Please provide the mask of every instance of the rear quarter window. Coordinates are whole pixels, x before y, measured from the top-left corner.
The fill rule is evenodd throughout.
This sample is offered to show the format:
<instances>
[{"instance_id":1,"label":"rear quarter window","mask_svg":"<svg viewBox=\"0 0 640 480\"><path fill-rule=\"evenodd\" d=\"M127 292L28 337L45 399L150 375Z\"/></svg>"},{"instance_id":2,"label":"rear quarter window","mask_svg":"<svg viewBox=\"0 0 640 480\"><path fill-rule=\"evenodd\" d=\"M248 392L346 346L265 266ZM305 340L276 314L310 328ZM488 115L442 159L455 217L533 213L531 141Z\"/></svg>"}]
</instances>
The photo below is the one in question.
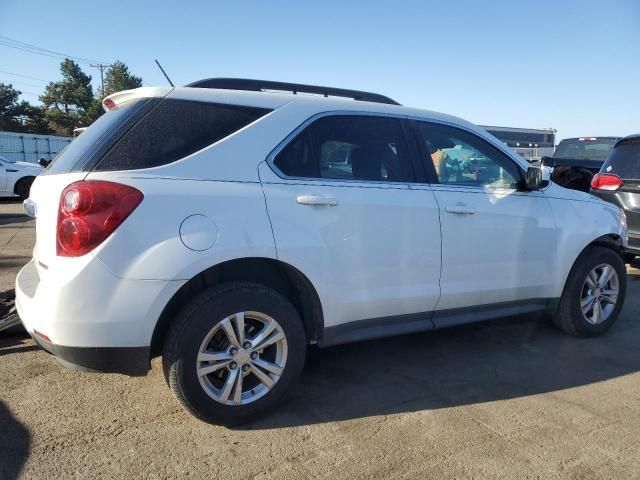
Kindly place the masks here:
<instances>
[{"instance_id":1,"label":"rear quarter window","mask_svg":"<svg viewBox=\"0 0 640 480\"><path fill-rule=\"evenodd\" d=\"M270 112L271 110L260 108L171 99L165 99L129 130L103 158L96 167L97 171L141 169L164 165L185 157L232 134Z\"/></svg>"},{"instance_id":2,"label":"rear quarter window","mask_svg":"<svg viewBox=\"0 0 640 480\"><path fill-rule=\"evenodd\" d=\"M136 99L121 104L103 115L97 120L83 133L71 141L53 160L41 175L49 175L65 173L91 168L111 146L120 132L126 129L131 122L135 122L136 118L144 116L145 111L154 105L155 99Z\"/></svg>"},{"instance_id":3,"label":"rear quarter window","mask_svg":"<svg viewBox=\"0 0 640 480\"><path fill-rule=\"evenodd\" d=\"M611 152L601 171L605 173L615 174L624 180L640 180L640 137L621 141Z\"/></svg>"}]
</instances>

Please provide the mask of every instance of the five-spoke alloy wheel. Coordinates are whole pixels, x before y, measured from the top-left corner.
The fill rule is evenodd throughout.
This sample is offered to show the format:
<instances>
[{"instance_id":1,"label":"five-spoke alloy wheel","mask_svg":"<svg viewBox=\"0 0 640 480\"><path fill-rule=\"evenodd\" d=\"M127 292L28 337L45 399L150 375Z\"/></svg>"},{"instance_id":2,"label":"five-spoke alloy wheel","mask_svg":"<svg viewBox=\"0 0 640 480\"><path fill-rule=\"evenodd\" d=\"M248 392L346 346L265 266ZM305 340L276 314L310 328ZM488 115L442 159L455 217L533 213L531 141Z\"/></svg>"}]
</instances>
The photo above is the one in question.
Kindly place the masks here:
<instances>
[{"instance_id":1,"label":"five-spoke alloy wheel","mask_svg":"<svg viewBox=\"0 0 640 480\"><path fill-rule=\"evenodd\" d=\"M626 291L626 268L622 256L615 249L604 246L590 246L578 257L569 274L557 310L553 316L553 321L558 327L566 332L576 336L588 337L600 335L607 331L615 322L623 305Z\"/></svg>"},{"instance_id":2,"label":"five-spoke alloy wheel","mask_svg":"<svg viewBox=\"0 0 640 480\"><path fill-rule=\"evenodd\" d=\"M617 303L619 290L619 277L614 267L608 264L600 264L591 270L587 276L582 289L581 296L581 306L582 312L588 323L595 324L599 324L607 320L613 312Z\"/></svg>"},{"instance_id":3,"label":"five-spoke alloy wheel","mask_svg":"<svg viewBox=\"0 0 640 480\"><path fill-rule=\"evenodd\" d=\"M170 386L179 401L188 411L208 422L227 425L236 425L251 422L276 407L301 373L306 353L306 335L299 314L288 300L273 290L256 284L240 283L227 283L205 290L187 303L171 325L163 350L163 367Z\"/></svg>"},{"instance_id":4,"label":"five-spoke alloy wheel","mask_svg":"<svg viewBox=\"0 0 640 480\"><path fill-rule=\"evenodd\" d=\"M232 405L246 404L257 400L269 392L280 378L286 366L288 350L286 337L282 328L277 321L264 313L251 311L235 313L221 320L214 326L202 342L197 360L197 373L201 386L210 397L223 404Z\"/></svg>"}]
</instances>

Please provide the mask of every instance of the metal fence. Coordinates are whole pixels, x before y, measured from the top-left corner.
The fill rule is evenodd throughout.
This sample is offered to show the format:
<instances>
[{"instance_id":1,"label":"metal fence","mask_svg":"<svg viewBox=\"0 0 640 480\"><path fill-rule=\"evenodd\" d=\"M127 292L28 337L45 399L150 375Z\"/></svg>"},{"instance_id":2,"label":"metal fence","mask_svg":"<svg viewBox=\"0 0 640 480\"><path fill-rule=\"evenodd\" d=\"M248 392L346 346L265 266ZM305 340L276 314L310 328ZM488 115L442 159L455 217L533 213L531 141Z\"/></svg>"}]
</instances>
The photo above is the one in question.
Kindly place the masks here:
<instances>
[{"instance_id":1,"label":"metal fence","mask_svg":"<svg viewBox=\"0 0 640 480\"><path fill-rule=\"evenodd\" d=\"M68 137L49 135L41 135L0 131L0 156L4 157L10 160L19 161L37 162L41 158L51 160L65 147L72 141L72 137Z\"/></svg>"}]
</instances>

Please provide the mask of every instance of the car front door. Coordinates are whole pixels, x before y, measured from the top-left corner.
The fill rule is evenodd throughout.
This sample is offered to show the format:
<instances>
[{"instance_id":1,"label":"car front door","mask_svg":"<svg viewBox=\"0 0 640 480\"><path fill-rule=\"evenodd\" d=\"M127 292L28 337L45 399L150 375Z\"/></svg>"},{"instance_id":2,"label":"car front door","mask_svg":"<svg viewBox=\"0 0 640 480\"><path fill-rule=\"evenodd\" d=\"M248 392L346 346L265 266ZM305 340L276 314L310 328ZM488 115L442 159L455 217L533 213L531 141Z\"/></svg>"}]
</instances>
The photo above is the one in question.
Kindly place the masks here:
<instances>
[{"instance_id":1,"label":"car front door","mask_svg":"<svg viewBox=\"0 0 640 480\"><path fill-rule=\"evenodd\" d=\"M447 125L427 122L414 122L414 126L426 168L433 181L432 187L439 205L442 230L442 259L441 296L433 319L437 327L481 318L483 310L487 318L500 314L524 312L544 307L554 273L553 267L550 263L557 233L550 206L543 191L525 191L521 190L522 168L505 153L470 131ZM473 307L473 312L467 315L466 307Z\"/></svg>"},{"instance_id":2,"label":"car front door","mask_svg":"<svg viewBox=\"0 0 640 480\"><path fill-rule=\"evenodd\" d=\"M305 128L291 135L284 147L276 150L259 169L274 234L278 258L300 269L316 287L324 310L325 328L375 318L379 325L392 328L399 323L412 323L415 330L431 328L430 315L419 315L434 310L440 294L439 286L441 245L438 207L432 189L410 189L415 177L403 124L400 119L373 115L350 115L330 114L316 119Z\"/></svg>"}]
</instances>

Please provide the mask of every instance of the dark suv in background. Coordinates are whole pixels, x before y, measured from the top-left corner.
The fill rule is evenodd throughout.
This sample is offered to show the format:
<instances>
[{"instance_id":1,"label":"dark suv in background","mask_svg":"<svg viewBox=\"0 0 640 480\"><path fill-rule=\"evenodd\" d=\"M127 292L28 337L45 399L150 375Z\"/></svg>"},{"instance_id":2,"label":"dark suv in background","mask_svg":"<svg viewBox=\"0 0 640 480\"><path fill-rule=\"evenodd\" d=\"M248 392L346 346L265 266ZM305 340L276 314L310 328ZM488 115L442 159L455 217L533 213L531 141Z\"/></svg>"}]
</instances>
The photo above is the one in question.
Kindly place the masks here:
<instances>
[{"instance_id":1,"label":"dark suv in background","mask_svg":"<svg viewBox=\"0 0 640 480\"><path fill-rule=\"evenodd\" d=\"M610 151L621 137L584 137L563 139L558 145L553 157L543 157L542 162L544 166L555 167L550 177L555 183L564 187L581 191L589 192L591 180L595 174L599 172Z\"/></svg>"},{"instance_id":2,"label":"dark suv in background","mask_svg":"<svg viewBox=\"0 0 640 480\"><path fill-rule=\"evenodd\" d=\"M618 141L610 152L606 161L598 174L593 177L591 184L591 193L622 208L626 214L629 232L629 241L626 260L630 262L635 256L640 255L640 134L635 134L624 138Z\"/></svg>"}]
</instances>

